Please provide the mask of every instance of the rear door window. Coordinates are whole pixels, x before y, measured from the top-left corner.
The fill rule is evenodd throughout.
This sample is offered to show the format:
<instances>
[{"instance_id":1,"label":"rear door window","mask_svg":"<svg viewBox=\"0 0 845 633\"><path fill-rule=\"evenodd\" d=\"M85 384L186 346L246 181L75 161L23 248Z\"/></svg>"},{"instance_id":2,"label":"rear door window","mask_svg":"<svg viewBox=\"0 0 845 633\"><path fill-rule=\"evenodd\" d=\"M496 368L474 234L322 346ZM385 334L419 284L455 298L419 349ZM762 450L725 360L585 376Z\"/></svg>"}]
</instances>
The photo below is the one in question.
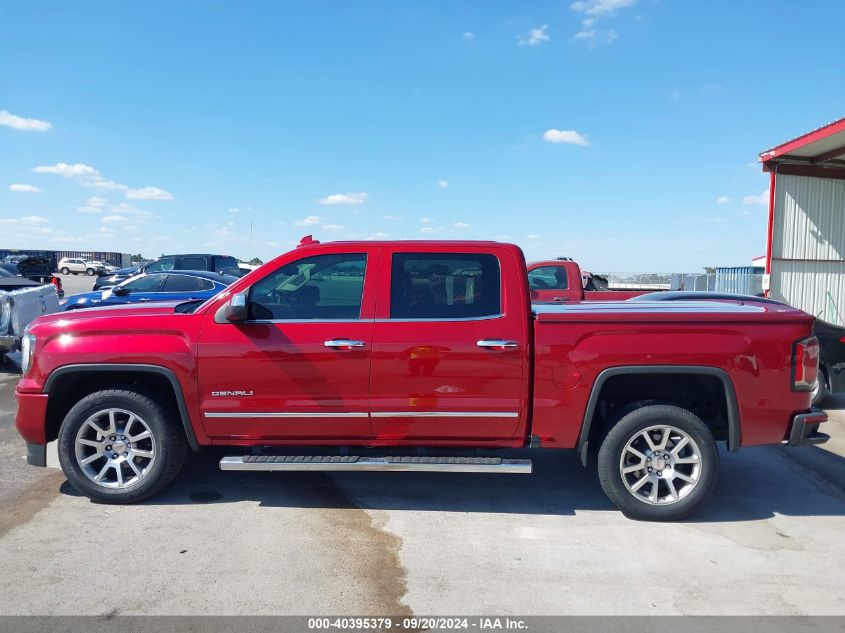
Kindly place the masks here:
<instances>
[{"instance_id":1,"label":"rear door window","mask_svg":"<svg viewBox=\"0 0 845 633\"><path fill-rule=\"evenodd\" d=\"M558 266L543 266L531 270L528 275L529 281L529 286L531 290L544 290L548 289L563 290L568 289L568 280L565 268Z\"/></svg>"},{"instance_id":2,"label":"rear door window","mask_svg":"<svg viewBox=\"0 0 845 633\"><path fill-rule=\"evenodd\" d=\"M163 292L191 292L196 291L200 288L198 282L200 278L187 275L170 274L168 275L163 288Z\"/></svg>"},{"instance_id":3,"label":"rear door window","mask_svg":"<svg viewBox=\"0 0 845 633\"><path fill-rule=\"evenodd\" d=\"M193 256L189 257L182 257L179 263L179 270L198 270L205 271L209 270L209 263L207 257L198 257Z\"/></svg>"},{"instance_id":4,"label":"rear door window","mask_svg":"<svg viewBox=\"0 0 845 633\"><path fill-rule=\"evenodd\" d=\"M464 319L501 315L501 292L500 269L498 259L493 254L457 253L442 254L432 253L395 253L392 259L390 317L406 319Z\"/></svg>"},{"instance_id":5,"label":"rear door window","mask_svg":"<svg viewBox=\"0 0 845 633\"><path fill-rule=\"evenodd\" d=\"M156 292L160 286L163 279L164 275L154 274L152 275L145 275L137 277L120 285L128 289L133 292Z\"/></svg>"},{"instance_id":6,"label":"rear door window","mask_svg":"<svg viewBox=\"0 0 845 633\"><path fill-rule=\"evenodd\" d=\"M228 256L215 256L214 258L215 262L213 271L218 272L229 275L240 276L241 272L238 266L238 262L234 257Z\"/></svg>"}]
</instances>

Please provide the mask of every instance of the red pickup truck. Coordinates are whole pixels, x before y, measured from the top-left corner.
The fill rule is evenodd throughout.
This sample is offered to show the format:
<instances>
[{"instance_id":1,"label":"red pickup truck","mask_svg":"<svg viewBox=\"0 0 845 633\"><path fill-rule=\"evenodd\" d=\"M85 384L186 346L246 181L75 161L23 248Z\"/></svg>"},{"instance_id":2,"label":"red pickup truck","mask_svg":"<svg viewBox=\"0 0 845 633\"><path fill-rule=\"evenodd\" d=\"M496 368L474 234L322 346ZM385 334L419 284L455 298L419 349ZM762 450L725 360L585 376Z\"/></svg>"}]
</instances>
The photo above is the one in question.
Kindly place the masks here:
<instances>
[{"instance_id":1,"label":"red pickup truck","mask_svg":"<svg viewBox=\"0 0 845 633\"><path fill-rule=\"evenodd\" d=\"M662 290L658 287L613 289L606 286L606 280L582 270L577 262L569 258L558 258L558 259L533 262L528 265L528 272L530 295L533 302L569 302L592 301L619 301Z\"/></svg>"},{"instance_id":2,"label":"red pickup truck","mask_svg":"<svg viewBox=\"0 0 845 633\"><path fill-rule=\"evenodd\" d=\"M25 336L16 425L27 443L29 463L44 466L47 443L57 439L59 459L70 484L94 500L109 503L137 502L163 489L177 474L189 447L230 446L219 467L224 470L362 470L530 473L532 451L571 448L596 461L601 484L612 502L630 517L675 520L695 510L713 488L719 463L718 442L731 451L759 444L817 444L828 438L817 430L827 415L810 407L810 390L816 378L818 349L811 316L788 306L692 302L619 302L531 305L524 256L517 246L492 242L315 242L308 237L296 248L244 277L209 301L93 309L40 317Z\"/></svg>"}]
</instances>

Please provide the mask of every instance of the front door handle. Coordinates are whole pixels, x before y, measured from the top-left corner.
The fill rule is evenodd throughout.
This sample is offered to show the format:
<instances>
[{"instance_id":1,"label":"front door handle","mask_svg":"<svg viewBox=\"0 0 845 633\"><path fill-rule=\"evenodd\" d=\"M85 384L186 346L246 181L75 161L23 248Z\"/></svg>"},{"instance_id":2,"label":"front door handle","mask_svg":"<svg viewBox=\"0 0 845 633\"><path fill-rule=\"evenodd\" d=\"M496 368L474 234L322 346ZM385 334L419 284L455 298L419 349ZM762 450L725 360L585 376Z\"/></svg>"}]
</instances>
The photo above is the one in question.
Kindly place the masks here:
<instances>
[{"instance_id":1,"label":"front door handle","mask_svg":"<svg viewBox=\"0 0 845 633\"><path fill-rule=\"evenodd\" d=\"M140 298L139 301L142 302L148 302L151 300L148 298Z\"/></svg>"},{"instance_id":2,"label":"front door handle","mask_svg":"<svg viewBox=\"0 0 845 633\"><path fill-rule=\"evenodd\" d=\"M518 344L516 341L500 339L483 339L477 341L477 346L480 347L499 350L517 348Z\"/></svg>"},{"instance_id":3,"label":"front door handle","mask_svg":"<svg viewBox=\"0 0 845 633\"><path fill-rule=\"evenodd\" d=\"M348 350L356 348L363 348L365 345L364 341L348 339L332 339L324 341L324 346L341 350Z\"/></svg>"}]
</instances>

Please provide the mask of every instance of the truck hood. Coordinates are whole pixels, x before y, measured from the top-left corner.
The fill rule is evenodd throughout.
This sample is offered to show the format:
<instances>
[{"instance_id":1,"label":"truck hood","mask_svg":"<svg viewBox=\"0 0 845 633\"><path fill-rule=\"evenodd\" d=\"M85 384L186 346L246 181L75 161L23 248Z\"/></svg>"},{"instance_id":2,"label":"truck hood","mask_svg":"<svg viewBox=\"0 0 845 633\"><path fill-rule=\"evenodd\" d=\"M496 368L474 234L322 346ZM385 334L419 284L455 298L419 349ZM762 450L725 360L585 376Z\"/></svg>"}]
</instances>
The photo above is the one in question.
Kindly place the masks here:
<instances>
[{"instance_id":1,"label":"truck hood","mask_svg":"<svg viewBox=\"0 0 845 633\"><path fill-rule=\"evenodd\" d=\"M59 324L64 327L83 321L106 318L113 320L117 318L149 317L160 315L175 315L174 308L185 301L176 301L157 303L150 305L128 304L111 306L93 307L82 310L72 310L48 315L41 317L35 322L33 327L43 325L52 325Z\"/></svg>"}]
</instances>

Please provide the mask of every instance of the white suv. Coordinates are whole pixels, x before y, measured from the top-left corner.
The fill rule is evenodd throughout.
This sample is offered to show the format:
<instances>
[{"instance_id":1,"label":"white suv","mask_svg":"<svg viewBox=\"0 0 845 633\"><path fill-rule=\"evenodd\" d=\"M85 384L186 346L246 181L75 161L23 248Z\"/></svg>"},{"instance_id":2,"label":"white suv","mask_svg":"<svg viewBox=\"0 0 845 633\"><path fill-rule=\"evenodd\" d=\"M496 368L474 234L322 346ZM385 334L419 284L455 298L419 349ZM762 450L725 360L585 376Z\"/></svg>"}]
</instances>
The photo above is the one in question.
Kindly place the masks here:
<instances>
[{"instance_id":1,"label":"white suv","mask_svg":"<svg viewBox=\"0 0 845 633\"><path fill-rule=\"evenodd\" d=\"M103 265L90 261L78 258L63 258L58 265L59 272L64 275L84 273L90 276L105 272Z\"/></svg>"}]
</instances>

